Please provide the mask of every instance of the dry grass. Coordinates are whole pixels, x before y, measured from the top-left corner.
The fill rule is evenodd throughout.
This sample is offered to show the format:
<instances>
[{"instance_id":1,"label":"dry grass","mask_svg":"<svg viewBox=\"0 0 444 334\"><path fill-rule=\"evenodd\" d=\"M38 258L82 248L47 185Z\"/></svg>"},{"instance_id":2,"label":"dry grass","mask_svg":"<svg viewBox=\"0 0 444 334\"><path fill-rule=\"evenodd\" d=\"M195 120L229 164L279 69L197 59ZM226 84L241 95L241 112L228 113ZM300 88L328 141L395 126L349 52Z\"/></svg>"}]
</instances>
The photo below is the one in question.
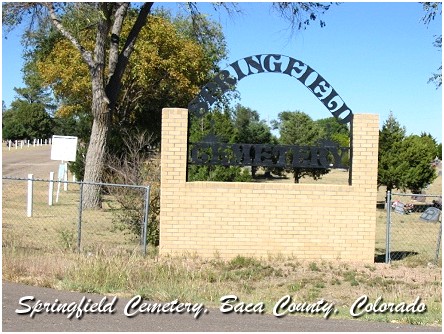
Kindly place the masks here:
<instances>
[{"instance_id":1,"label":"dry grass","mask_svg":"<svg viewBox=\"0 0 444 334\"><path fill-rule=\"evenodd\" d=\"M207 306L217 307L222 296L235 293L244 302L264 302L269 313L275 302L288 293L297 301L314 302L322 298L335 303L340 313L332 317L350 318L348 311L351 304L361 295L366 294L373 300L382 295L385 301L400 302L413 302L418 295L428 307L428 313L413 316L398 314L370 315L363 318L369 320L434 325L441 325L442 285L441 267L423 266L405 261L387 265L380 263L365 265L358 263L324 262L301 262L296 259L279 256L259 259L245 258L240 256L230 261L222 261L216 257L212 260L204 260L193 254L173 258L167 257L157 258L154 250L150 257L141 257L138 242L117 229L112 219L113 199L108 197L102 210L92 210L83 212L82 241L82 253L76 253L77 224L79 196L78 189L71 187L69 191L60 193L60 202L52 207L47 206L47 182L35 188L34 216L27 219L25 201L26 181L3 181L3 221L2 225L3 279L11 281L52 288L128 296L139 294L148 299L162 301L179 300L189 302L202 302ZM385 248L385 211L378 210L376 250ZM348 173L338 171L323 177L323 182L340 180L347 182ZM418 224L409 229L412 233L411 241L404 239L407 244L418 241L416 236L425 232L425 226ZM434 183L427 192L437 191ZM384 196L384 191L380 189L378 196Z\"/></svg>"},{"instance_id":2,"label":"dry grass","mask_svg":"<svg viewBox=\"0 0 444 334\"><path fill-rule=\"evenodd\" d=\"M79 203L80 199L79 186L70 184L66 193L61 186L59 200L56 204L55 196L57 185L54 186L54 202L53 206L48 206L48 182L35 181L33 193L34 197L32 217L27 217L26 204L27 181L3 180L2 206L2 222L3 244L20 240L22 247L50 252L57 250L77 250L79 223ZM132 235L127 231L121 229L112 210L118 210L119 205L109 196L105 196L103 208L99 210L83 210L81 224L81 250L86 253L99 251L114 252L126 251L131 252L138 247L139 241L136 236Z\"/></svg>"},{"instance_id":3,"label":"dry grass","mask_svg":"<svg viewBox=\"0 0 444 334\"><path fill-rule=\"evenodd\" d=\"M61 289L129 297L138 294L149 300L168 301L175 299L186 302L201 302L210 307L218 307L220 298L228 294L235 294L244 302L253 303L264 302L269 315L275 303L283 296L289 294L298 302L314 302L323 299L334 303L339 312L334 318L351 318L348 312L351 305L361 295L368 295L373 301L381 295L385 301L412 303L418 295L427 306L429 312L418 315L370 315L360 319L428 325L441 325L441 270L437 268L414 268L389 266L384 264L364 265L357 263L325 262L302 262L293 258L275 257L260 259L238 257L230 261L223 261L216 258L212 260L204 260L192 255L170 258L142 257L136 253L104 256L100 254L90 255L80 255L66 252L46 253L35 252L25 248L8 247L3 249L3 279L18 282Z\"/></svg>"}]
</instances>

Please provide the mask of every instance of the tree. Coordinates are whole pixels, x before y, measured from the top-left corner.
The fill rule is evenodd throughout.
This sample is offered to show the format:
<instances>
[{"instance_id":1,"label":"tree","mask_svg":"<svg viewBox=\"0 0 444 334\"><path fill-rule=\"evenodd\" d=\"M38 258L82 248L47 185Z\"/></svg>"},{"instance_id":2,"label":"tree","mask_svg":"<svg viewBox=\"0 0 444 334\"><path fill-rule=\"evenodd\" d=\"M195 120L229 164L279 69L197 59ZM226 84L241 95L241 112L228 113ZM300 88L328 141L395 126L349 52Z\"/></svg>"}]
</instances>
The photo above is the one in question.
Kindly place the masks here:
<instances>
[{"instance_id":1,"label":"tree","mask_svg":"<svg viewBox=\"0 0 444 334\"><path fill-rule=\"evenodd\" d=\"M434 152L434 158L439 157L437 158L442 159L442 144L437 142L436 138L433 137L430 133L422 132L421 131L420 137L428 137L433 143L435 147Z\"/></svg>"},{"instance_id":2,"label":"tree","mask_svg":"<svg viewBox=\"0 0 444 334\"><path fill-rule=\"evenodd\" d=\"M247 107L242 106L238 103L235 107L233 114L235 131L236 131L236 142L239 143L260 144L271 143L272 139L271 131L269 127L264 120L260 120L258 112Z\"/></svg>"},{"instance_id":3,"label":"tree","mask_svg":"<svg viewBox=\"0 0 444 334\"><path fill-rule=\"evenodd\" d=\"M255 144L264 144L271 143L274 139L271 133L270 127L266 124L265 120L261 120L258 112L247 107L237 104L234 109L233 114L233 120L236 133L236 143ZM251 171L252 177L254 178L256 174L257 168L256 166L252 166ZM267 170L265 174L270 175L270 171Z\"/></svg>"},{"instance_id":4,"label":"tree","mask_svg":"<svg viewBox=\"0 0 444 334\"><path fill-rule=\"evenodd\" d=\"M49 138L53 133L53 123L48 111L53 110L54 106L51 102L49 95L39 84L40 80L34 68L30 63L26 63L23 71L25 74L24 81L27 86L23 88L13 88L17 94L15 99L11 104L10 109L3 112L3 123L2 125L3 137L9 139L20 139Z\"/></svg>"},{"instance_id":5,"label":"tree","mask_svg":"<svg viewBox=\"0 0 444 334\"><path fill-rule=\"evenodd\" d=\"M24 65L22 70L23 74L23 80L25 87L18 88L14 88L20 101L26 101L31 104L37 103L42 105L47 113L51 115L55 112L56 106L51 95L51 91L43 85L43 79L36 65L38 65L32 59L30 60L26 55Z\"/></svg>"},{"instance_id":6,"label":"tree","mask_svg":"<svg viewBox=\"0 0 444 334\"><path fill-rule=\"evenodd\" d=\"M157 11L149 16L150 25L143 27L139 35L139 40L133 52L133 57L122 80L121 92L110 126L107 148L108 153L122 154L126 147L122 141L122 132L132 133L137 137L138 131L147 131L152 134L154 143L159 142L160 134L161 109L168 106L187 105L199 89L210 77L218 62L226 56L225 42L219 26L210 21L202 19L201 26L206 32L205 37L197 41L186 28L191 26L191 20L183 17L173 18L165 11ZM36 50L33 56L46 85L51 86L60 104L57 115L64 118L76 117L89 120L91 99L87 93L89 89L88 70L77 51L65 40L61 39L53 43L52 49ZM77 172L85 170L81 166L83 162L80 156L76 168ZM132 21L128 20L121 31L129 30ZM84 36L85 43L93 36ZM82 138L87 144L90 136ZM81 174L78 179L84 179Z\"/></svg>"},{"instance_id":7,"label":"tree","mask_svg":"<svg viewBox=\"0 0 444 334\"><path fill-rule=\"evenodd\" d=\"M14 88L16 95L15 99L11 104L11 108L7 110L5 104L3 107L3 137L10 139L20 139L49 138L53 133L53 122L50 115L55 108L54 104L49 91L43 88L42 81L34 62L26 61L22 70L25 87L18 88Z\"/></svg>"},{"instance_id":8,"label":"tree","mask_svg":"<svg viewBox=\"0 0 444 334\"><path fill-rule=\"evenodd\" d=\"M417 194L422 192L437 176L431 164L431 163L435 157L436 146L432 138L428 136L423 136L411 135L404 139L401 148L401 155L402 165L405 169L403 177L403 188L407 188L413 193Z\"/></svg>"},{"instance_id":9,"label":"tree","mask_svg":"<svg viewBox=\"0 0 444 334\"><path fill-rule=\"evenodd\" d=\"M385 184L387 192L396 188L401 189L403 185L403 178L406 165L403 162L400 154L402 149L402 142L405 137L405 127L401 126L394 116L392 112L390 112L388 119L385 121L379 134L378 168L378 187Z\"/></svg>"},{"instance_id":10,"label":"tree","mask_svg":"<svg viewBox=\"0 0 444 334\"><path fill-rule=\"evenodd\" d=\"M323 130L326 139L333 140L338 135L345 135L345 136L349 137L350 133L348 126L346 124L342 124L338 122L338 120L334 117L327 117L329 118L320 119L315 121Z\"/></svg>"},{"instance_id":11,"label":"tree","mask_svg":"<svg viewBox=\"0 0 444 334\"><path fill-rule=\"evenodd\" d=\"M149 2L138 5L133 9L136 17L127 35L122 34L123 25L128 15L130 7L130 3L82 3L3 3L3 24L10 28L19 24L31 14L31 25L27 32L29 37L34 23L49 30L53 27L76 48L88 69L91 86L91 110L93 117L92 130L86 157L85 174L84 181L95 182L100 182L104 165L105 151L111 121L117 106L118 97L121 90L122 79L128 65L140 32L145 25L153 4ZM328 5L313 3L290 4L278 3L278 8L282 14L289 11L292 22L302 22L299 27L308 25L312 21L316 20L318 13L328 9ZM97 186L86 185L84 193L84 207L98 207L100 203L99 191ZM95 35L93 47L81 42L81 37L86 31L93 31Z\"/></svg>"},{"instance_id":12,"label":"tree","mask_svg":"<svg viewBox=\"0 0 444 334\"><path fill-rule=\"evenodd\" d=\"M350 147L350 131L347 125L339 123L335 117L327 117L329 118L320 119L315 121L323 130L325 134L325 139L335 142L339 147ZM344 155L341 162L345 166L349 166L349 155Z\"/></svg>"},{"instance_id":13,"label":"tree","mask_svg":"<svg viewBox=\"0 0 444 334\"><path fill-rule=\"evenodd\" d=\"M437 155L438 159L442 160L442 143L439 143L437 146Z\"/></svg>"},{"instance_id":14,"label":"tree","mask_svg":"<svg viewBox=\"0 0 444 334\"><path fill-rule=\"evenodd\" d=\"M18 118L13 110L6 110L2 112L2 138L10 140L18 140L27 138L26 131L23 125Z\"/></svg>"},{"instance_id":15,"label":"tree","mask_svg":"<svg viewBox=\"0 0 444 334\"><path fill-rule=\"evenodd\" d=\"M279 129L280 136L279 141L281 144L288 145L313 146L317 144L319 140L323 139L325 137L323 129L305 113L300 111L292 112L286 111L278 114L278 121L273 121L275 129ZM305 176L309 176L316 180L330 171L328 169L312 168L302 168L298 167L292 169L295 179L295 183L299 183L300 179Z\"/></svg>"},{"instance_id":16,"label":"tree","mask_svg":"<svg viewBox=\"0 0 444 334\"><path fill-rule=\"evenodd\" d=\"M436 155L437 144L433 137L424 133L421 136L413 135L405 137L405 128L399 124L391 111L388 118L384 123L379 138L378 182L378 186L385 185L388 191L395 189L408 189L413 193L419 193L437 177L431 164Z\"/></svg>"},{"instance_id":17,"label":"tree","mask_svg":"<svg viewBox=\"0 0 444 334\"><path fill-rule=\"evenodd\" d=\"M19 23L30 12L41 17L41 24L50 22L77 50L88 67L91 85L91 93L92 97L91 110L93 117L92 131L86 158L85 175L85 181L94 182L100 182L104 164L106 142L111 118L116 106L117 99L120 91L122 77L128 64L140 31L145 24L153 3L143 3L138 10L138 15L128 35L121 36L122 27L130 5L129 3L5 3L3 7L3 13L6 24L13 25ZM100 205L99 191L97 186L87 185L84 189L84 208L96 207ZM94 48L90 49L80 42L80 35L85 31L94 28L96 34ZM80 27L77 21L71 19L66 14L71 12L75 13L80 17L86 17L91 23L87 26ZM68 19L64 19L65 15Z\"/></svg>"},{"instance_id":18,"label":"tree","mask_svg":"<svg viewBox=\"0 0 444 334\"><path fill-rule=\"evenodd\" d=\"M208 113L201 118L197 118L193 117L190 123L189 137L190 143L195 143L204 142L208 140L224 143L235 143L237 134L231 114L228 110L222 111L216 108L212 113ZM247 171L237 166L204 166L192 165L188 167L188 181L211 181L240 182L251 181L251 177Z\"/></svg>"},{"instance_id":19,"label":"tree","mask_svg":"<svg viewBox=\"0 0 444 334\"><path fill-rule=\"evenodd\" d=\"M26 101L15 100L11 104L11 109L4 113L3 126L3 137L10 139L23 139L44 138L48 138L52 136L53 132L52 128L53 124L51 117L47 113L42 104L34 103L30 103Z\"/></svg>"}]
</instances>

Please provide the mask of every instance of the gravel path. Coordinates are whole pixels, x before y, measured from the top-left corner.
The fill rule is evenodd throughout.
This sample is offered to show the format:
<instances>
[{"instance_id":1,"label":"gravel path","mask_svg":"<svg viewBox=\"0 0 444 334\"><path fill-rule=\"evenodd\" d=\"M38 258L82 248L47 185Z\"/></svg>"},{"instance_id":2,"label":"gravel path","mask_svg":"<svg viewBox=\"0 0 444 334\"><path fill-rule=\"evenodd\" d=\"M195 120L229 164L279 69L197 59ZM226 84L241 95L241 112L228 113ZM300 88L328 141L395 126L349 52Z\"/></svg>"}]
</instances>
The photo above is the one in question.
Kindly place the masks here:
<instances>
[{"instance_id":1,"label":"gravel path","mask_svg":"<svg viewBox=\"0 0 444 334\"><path fill-rule=\"evenodd\" d=\"M61 161L54 161L50 160L51 152L51 147L50 145L31 147L27 148L26 146L22 149L18 148L18 149L13 148L9 151L3 143L2 150L2 175L5 176L12 177L27 178L27 174L33 174L34 178L45 179L49 179L49 172L55 172L55 177L57 177L58 167Z\"/></svg>"}]
</instances>

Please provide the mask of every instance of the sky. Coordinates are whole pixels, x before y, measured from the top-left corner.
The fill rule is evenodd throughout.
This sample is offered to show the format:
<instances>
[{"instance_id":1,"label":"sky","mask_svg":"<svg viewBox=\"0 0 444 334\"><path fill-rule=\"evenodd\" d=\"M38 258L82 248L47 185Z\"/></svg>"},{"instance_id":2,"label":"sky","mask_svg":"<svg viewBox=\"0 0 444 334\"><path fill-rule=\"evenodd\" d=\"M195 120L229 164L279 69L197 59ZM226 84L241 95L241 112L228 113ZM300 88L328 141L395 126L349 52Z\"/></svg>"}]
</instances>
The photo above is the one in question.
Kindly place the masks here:
<instances>
[{"instance_id":1,"label":"sky","mask_svg":"<svg viewBox=\"0 0 444 334\"><path fill-rule=\"evenodd\" d=\"M345 2L333 6L320 17L327 25L321 28L318 22L313 22L304 30L292 32L288 22L280 18L269 3L255 3L245 2L238 5L242 13L229 16L223 10L216 11L208 3L200 3L199 8L222 26L229 52L228 59L221 63L221 69L239 59L258 54L280 54L301 60L325 78L335 89L354 114L363 113L378 114L381 127L391 111L401 125L405 126L407 135L427 132L442 143L442 90L427 81L442 63L442 51L432 45L436 35L442 34L442 20L440 15L427 26L420 19L425 15L421 4L410 2L388 2L357 3ZM305 86L295 79L282 74L266 73L249 76L239 81L238 88L241 98L238 102L259 112L261 118L270 121L277 118L278 112L302 110L314 119L330 117L330 112ZM12 31L5 40L2 36L2 98L8 107L15 96L14 87L22 87L20 31ZM177 3L155 3L154 8L165 7L177 11Z\"/></svg>"}]
</instances>

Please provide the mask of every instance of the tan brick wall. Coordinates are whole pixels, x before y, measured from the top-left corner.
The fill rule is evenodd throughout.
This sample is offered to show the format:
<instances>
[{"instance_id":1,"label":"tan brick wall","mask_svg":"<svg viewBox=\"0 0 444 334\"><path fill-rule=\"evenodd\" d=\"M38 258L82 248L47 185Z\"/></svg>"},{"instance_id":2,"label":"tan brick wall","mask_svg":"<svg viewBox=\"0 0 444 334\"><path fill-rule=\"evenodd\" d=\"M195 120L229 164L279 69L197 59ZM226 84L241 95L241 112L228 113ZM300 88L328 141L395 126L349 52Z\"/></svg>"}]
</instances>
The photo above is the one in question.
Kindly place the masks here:
<instances>
[{"instance_id":1,"label":"tan brick wall","mask_svg":"<svg viewBox=\"0 0 444 334\"><path fill-rule=\"evenodd\" d=\"M372 262L374 258L376 213L378 138L379 129L378 116L365 114L353 115L353 154L352 185L274 183L196 182L186 182L187 138L188 109L163 109L162 130L160 240L160 254L196 254L202 257L219 257L228 259L239 255L260 257L271 255L292 256L299 259L321 259Z\"/></svg>"}]
</instances>

